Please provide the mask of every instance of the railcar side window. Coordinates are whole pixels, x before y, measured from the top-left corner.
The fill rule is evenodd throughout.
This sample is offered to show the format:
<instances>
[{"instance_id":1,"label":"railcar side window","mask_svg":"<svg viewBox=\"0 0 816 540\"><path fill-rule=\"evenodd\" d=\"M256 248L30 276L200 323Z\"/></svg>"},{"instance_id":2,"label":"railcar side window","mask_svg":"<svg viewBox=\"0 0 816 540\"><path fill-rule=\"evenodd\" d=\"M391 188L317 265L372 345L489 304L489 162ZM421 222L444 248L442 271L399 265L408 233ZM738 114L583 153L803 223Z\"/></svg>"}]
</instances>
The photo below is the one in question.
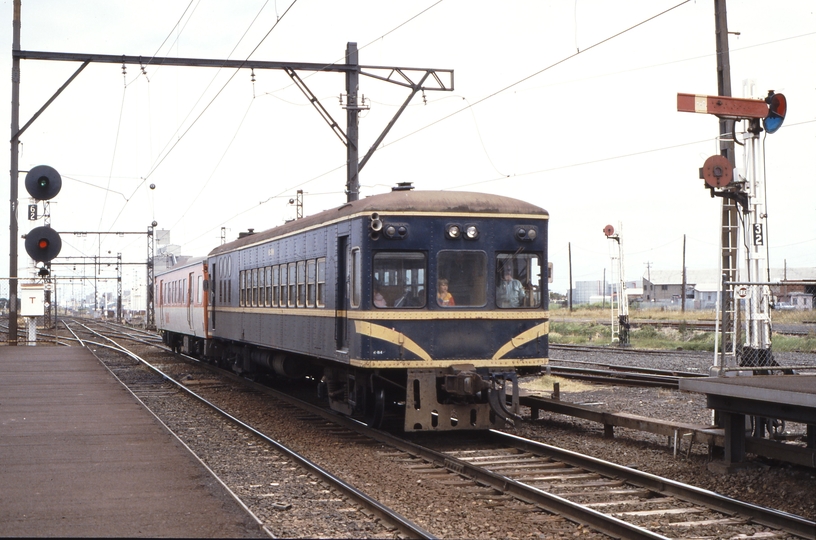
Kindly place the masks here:
<instances>
[{"instance_id":1,"label":"railcar side window","mask_svg":"<svg viewBox=\"0 0 816 540\"><path fill-rule=\"evenodd\" d=\"M265 306L269 308L272 304L272 267L265 267L264 271L265 275L265 281L264 279L265 287Z\"/></svg>"},{"instance_id":2,"label":"railcar side window","mask_svg":"<svg viewBox=\"0 0 816 540\"><path fill-rule=\"evenodd\" d=\"M536 308L541 306L541 278L542 272L540 255L523 253L517 254L498 254L496 262L496 305L500 308Z\"/></svg>"},{"instance_id":3,"label":"railcar side window","mask_svg":"<svg viewBox=\"0 0 816 540\"><path fill-rule=\"evenodd\" d=\"M351 293L350 296L350 305L355 308L360 306L361 297L362 281L361 256L360 247L351 248L351 260L349 265Z\"/></svg>"},{"instance_id":4,"label":"railcar side window","mask_svg":"<svg viewBox=\"0 0 816 540\"><path fill-rule=\"evenodd\" d=\"M317 260L317 300L316 298L317 307L325 307L325 286L326 258L321 258Z\"/></svg>"},{"instance_id":5,"label":"railcar side window","mask_svg":"<svg viewBox=\"0 0 816 540\"><path fill-rule=\"evenodd\" d=\"M297 261L297 307L304 307L306 303L306 265L305 261Z\"/></svg>"},{"instance_id":6,"label":"railcar side window","mask_svg":"<svg viewBox=\"0 0 816 540\"><path fill-rule=\"evenodd\" d=\"M271 280L272 288L272 298L271 302L273 307L278 307L279 303L279 267L280 266L276 265L271 268L272 274L272 282Z\"/></svg>"},{"instance_id":7,"label":"railcar side window","mask_svg":"<svg viewBox=\"0 0 816 540\"><path fill-rule=\"evenodd\" d=\"M437 253L437 281L433 284L437 295L437 305L445 307L481 307L486 305L487 292L487 254L483 251L444 250ZM447 284L447 295L442 292L443 286Z\"/></svg>"},{"instance_id":8,"label":"railcar side window","mask_svg":"<svg viewBox=\"0 0 816 540\"><path fill-rule=\"evenodd\" d=\"M379 308L419 308L426 306L426 279L427 257L423 252L381 252L374 253L373 262L372 305Z\"/></svg>"},{"instance_id":9,"label":"railcar side window","mask_svg":"<svg viewBox=\"0 0 816 540\"><path fill-rule=\"evenodd\" d=\"M287 277L288 273L286 264L280 264L280 307L286 307L288 298L288 293Z\"/></svg>"},{"instance_id":10,"label":"railcar side window","mask_svg":"<svg viewBox=\"0 0 816 540\"><path fill-rule=\"evenodd\" d=\"M309 260L307 263L306 271L307 277L307 288L306 303L307 307L315 307L316 271L316 260Z\"/></svg>"},{"instance_id":11,"label":"railcar side window","mask_svg":"<svg viewBox=\"0 0 816 540\"><path fill-rule=\"evenodd\" d=\"M239 283L240 290L239 305L244 306L246 305L246 271L239 271L239 277L240 285Z\"/></svg>"},{"instance_id":12,"label":"railcar side window","mask_svg":"<svg viewBox=\"0 0 816 540\"><path fill-rule=\"evenodd\" d=\"M262 267L258 269L258 289L259 293L258 306L261 307L267 305L266 286L266 277L265 268Z\"/></svg>"},{"instance_id":13,"label":"railcar side window","mask_svg":"<svg viewBox=\"0 0 816 540\"><path fill-rule=\"evenodd\" d=\"M251 304L253 306L258 306L258 269L256 268L251 270L251 293L252 291Z\"/></svg>"},{"instance_id":14,"label":"railcar side window","mask_svg":"<svg viewBox=\"0 0 816 540\"><path fill-rule=\"evenodd\" d=\"M297 289L297 263L288 263L288 284L289 288L288 295L288 307L296 307Z\"/></svg>"}]
</instances>

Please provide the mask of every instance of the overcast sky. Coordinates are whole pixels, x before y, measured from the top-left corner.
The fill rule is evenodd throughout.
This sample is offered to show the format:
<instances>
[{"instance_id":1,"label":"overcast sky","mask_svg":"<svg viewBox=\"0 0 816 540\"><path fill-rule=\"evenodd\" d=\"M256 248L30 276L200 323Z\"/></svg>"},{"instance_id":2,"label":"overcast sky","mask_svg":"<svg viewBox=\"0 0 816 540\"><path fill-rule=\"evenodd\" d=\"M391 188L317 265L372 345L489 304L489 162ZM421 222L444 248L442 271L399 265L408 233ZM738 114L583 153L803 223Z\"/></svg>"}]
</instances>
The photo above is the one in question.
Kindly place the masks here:
<instances>
[{"instance_id":1,"label":"overcast sky","mask_svg":"<svg viewBox=\"0 0 816 540\"><path fill-rule=\"evenodd\" d=\"M387 191L398 182L412 181L416 188L487 192L522 198L550 211L550 260L555 264L555 292L568 289L568 245L572 252L573 281L599 280L609 273L612 244L601 232L606 224L621 225L627 281L639 280L648 269L680 270L684 234L688 268L717 269L720 199L711 199L697 173L707 157L717 153L718 122L714 116L676 112L676 93L717 94L713 0L608 0L444 1L225 0L23 0L22 50L143 55L144 72L136 65L90 64L21 138L20 170L47 163L63 174L63 190L51 204L51 224L59 231L144 231L154 219L188 255L203 255L218 244L223 226L229 240L248 228L264 230L296 216L288 201L302 188L306 215L337 206L345 202L345 147L283 71L247 70L150 66L152 55L329 63L341 61L348 41L358 43L361 65L454 69L454 91L417 95L360 175L362 197ZM752 80L758 98L771 89L786 94L790 111L781 130L765 139L771 267L816 267L816 175L813 164L816 137L816 0L732 0L728 5L733 95L743 97L743 81ZM79 63L24 60L21 67L21 121L23 125L78 68ZM369 107L359 121L361 158L409 95L402 87L363 77L360 89ZM125 262L144 261L146 246L143 236L81 238L63 235L63 256L123 255ZM345 130L345 111L338 100L346 87L341 73L298 74ZM2 5L2 70L11 73L12 0L3 0ZM10 82L0 88L6 97L2 125L10 125ZM20 242L20 276L31 275L31 264ZM40 222L27 222L25 210L18 215L21 235ZM125 271L126 281L141 279L132 266ZM20 174L20 205L29 204ZM1 252L8 253L8 234L0 236ZM8 200L8 182L2 182L3 199Z\"/></svg>"}]
</instances>

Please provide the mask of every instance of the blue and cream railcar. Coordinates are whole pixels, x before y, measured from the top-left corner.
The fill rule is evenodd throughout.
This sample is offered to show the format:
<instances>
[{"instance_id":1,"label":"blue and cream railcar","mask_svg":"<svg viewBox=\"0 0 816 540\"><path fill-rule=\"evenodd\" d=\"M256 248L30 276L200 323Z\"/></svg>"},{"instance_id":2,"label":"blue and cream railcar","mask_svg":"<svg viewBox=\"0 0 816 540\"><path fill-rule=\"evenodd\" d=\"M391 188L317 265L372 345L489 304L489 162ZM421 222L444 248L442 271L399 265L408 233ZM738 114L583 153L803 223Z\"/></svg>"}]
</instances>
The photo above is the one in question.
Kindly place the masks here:
<instances>
[{"instance_id":1,"label":"blue and cream railcar","mask_svg":"<svg viewBox=\"0 0 816 540\"><path fill-rule=\"evenodd\" d=\"M266 368L284 376L303 376L317 365L322 388L335 411L364 416L374 424L395 410L404 416L405 430L482 429L502 424L518 406L516 368L539 369L548 358L547 265L547 211L532 204L511 198L477 193L418 191L405 188L359 200L259 233L249 233L210 252L207 265L210 273L209 356L232 363L238 371ZM512 404L508 411L505 394L507 381L512 381Z\"/></svg>"},{"instance_id":2,"label":"blue and cream railcar","mask_svg":"<svg viewBox=\"0 0 816 540\"><path fill-rule=\"evenodd\" d=\"M209 307L208 288L208 277L205 258L201 257L187 261L155 276L155 301L156 325L163 338L163 342L175 351L193 355L203 354L205 341L209 339L208 326L208 311Z\"/></svg>"}]
</instances>

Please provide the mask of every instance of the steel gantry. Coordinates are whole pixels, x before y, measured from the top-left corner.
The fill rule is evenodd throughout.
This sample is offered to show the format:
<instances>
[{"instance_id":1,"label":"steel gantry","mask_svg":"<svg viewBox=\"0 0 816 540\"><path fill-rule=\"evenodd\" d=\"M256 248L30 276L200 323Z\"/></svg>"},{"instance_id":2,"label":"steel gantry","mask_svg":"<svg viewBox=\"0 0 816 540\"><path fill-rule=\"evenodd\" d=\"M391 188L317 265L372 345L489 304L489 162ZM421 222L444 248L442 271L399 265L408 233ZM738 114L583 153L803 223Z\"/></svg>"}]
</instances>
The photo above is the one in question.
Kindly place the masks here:
<instances>
[{"instance_id":1,"label":"steel gantry","mask_svg":"<svg viewBox=\"0 0 816 540\"><path fill-rule=\"evenodd\" d=\"M421 91L453 91L453 70L447 69L369 66L359 64L357 44L352 42L347 43L344 63L314 63L265 61L248 59L242 60L163 57L137 55L109 55L82 53L27 51L20 50L21 0L13 1L11 148L10 175L10 310L9 343L17 344L17 275L18 253L17 245L18 167L20 136L80 73L91 63L107 63L145 67L154 65L165 66L204 67L243 69L273 69L285 71L347 148L347 171L346 192L349 203L359 199L359 173L416 94ZM359 160L358 139L358 114L363 107L359 97L359 79L361 75L406 88L410 91L408 97L363 157ZM79 62L80 66L23 127L19 126L20 60L34 60ZM342 129L298 75L297 71L330 72L344 73L346 81L346 131ZM152 290L148 289L148 312L151 313L153 301ZM148 270L152 268L152 251L148 249ZM148 242L151 238L152 227L148 232Z\"/></svg>"}]
</instances>

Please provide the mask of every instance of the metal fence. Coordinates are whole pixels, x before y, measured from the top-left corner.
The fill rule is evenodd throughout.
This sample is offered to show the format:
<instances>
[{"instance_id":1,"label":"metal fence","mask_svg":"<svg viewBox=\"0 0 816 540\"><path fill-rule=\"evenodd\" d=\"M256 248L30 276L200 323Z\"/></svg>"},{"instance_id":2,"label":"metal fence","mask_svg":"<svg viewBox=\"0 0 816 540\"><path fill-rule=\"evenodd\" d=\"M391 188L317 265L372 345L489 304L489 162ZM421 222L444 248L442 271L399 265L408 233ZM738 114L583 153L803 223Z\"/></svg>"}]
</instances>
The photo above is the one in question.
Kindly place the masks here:
<instances>
[{"instance_id":1,"label":"metal fence","mask_svg":"<svg viewBox=\"0 0 816 540\"><path fill-rule=\"evenodd\" d=\"M813 310L813 295L810 291L816 290L816 282L801 281L793 282L724 282L722 300L718 310L717 325L717 351L715 369L722 373L730 371L751 371L757 374L776 373L790 373L816 370L816 314Z\"/></svg>"}]
</instances>

